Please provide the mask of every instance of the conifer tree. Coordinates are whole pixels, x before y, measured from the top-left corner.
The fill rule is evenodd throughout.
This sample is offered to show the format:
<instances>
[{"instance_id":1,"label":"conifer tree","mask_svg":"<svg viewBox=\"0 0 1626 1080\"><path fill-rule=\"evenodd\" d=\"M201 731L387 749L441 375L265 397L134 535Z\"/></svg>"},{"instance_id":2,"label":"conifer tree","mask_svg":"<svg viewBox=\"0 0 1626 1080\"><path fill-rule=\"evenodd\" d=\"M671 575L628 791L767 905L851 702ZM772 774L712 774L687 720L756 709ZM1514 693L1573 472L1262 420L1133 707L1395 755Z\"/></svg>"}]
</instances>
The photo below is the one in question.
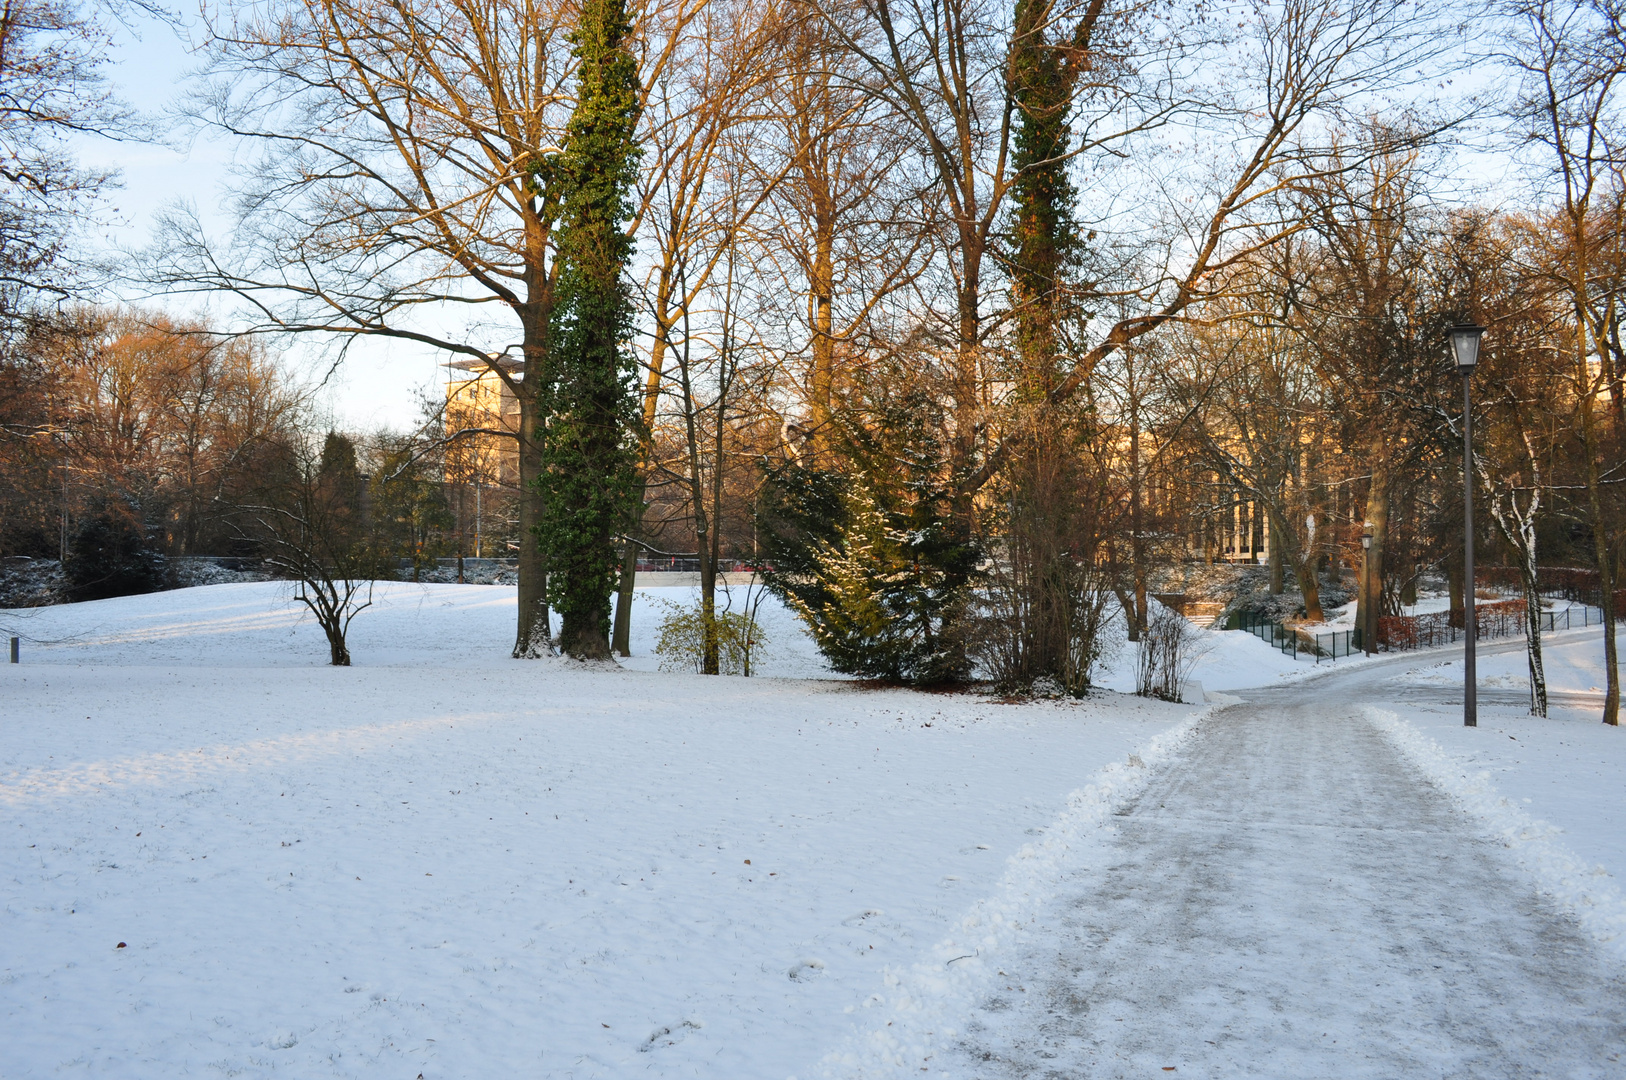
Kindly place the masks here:
<instances>
[{"instance_id":1,"label":"conifer tree","mask_svg":"<svg viewBox=\"0 0 1626 1080\"><path fill-rule=\"evenodd\" d=\"M544 388L543 472L538 482L547 505L537 536L549 561L549 601L561 614L560 649L581 659L609 657L609 600L619 573L613 538L626 528L636 508L635 435L641 421L634 392L634 362L629 348L632 314L625 276L633 245L622 224L629 218L639 152L634 140L639 113L637 65L628 47L632 29L624 0L585 0L572 41L579 64L578 99L562 152L552 164L560 193L559 276L552 354Z\"/></svg>"}]
</instances>

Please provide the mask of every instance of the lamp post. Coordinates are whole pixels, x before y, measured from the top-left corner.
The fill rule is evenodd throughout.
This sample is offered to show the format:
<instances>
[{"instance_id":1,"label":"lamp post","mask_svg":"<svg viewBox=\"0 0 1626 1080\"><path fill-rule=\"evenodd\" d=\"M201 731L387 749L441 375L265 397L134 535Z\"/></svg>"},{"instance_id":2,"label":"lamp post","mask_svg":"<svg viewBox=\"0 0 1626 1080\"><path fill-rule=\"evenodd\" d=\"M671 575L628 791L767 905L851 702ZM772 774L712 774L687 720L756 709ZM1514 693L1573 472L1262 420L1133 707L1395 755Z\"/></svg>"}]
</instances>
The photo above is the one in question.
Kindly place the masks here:
<instances>
[{"instance_id":1,"label":"lamp post","mask_svg":"<svg viewBox=\"0 0 1626 1080\"><path fill-rule=\"evenodd\" d=\"M1361 539L1363 555L1362 579L1364 591L1363 618L1361 628L1363 651L1368 655L1373 655L1376 650L1375 632L1376 618L1371 598L1370 575L1370 551L1374 538L1374 528L1372 522L1366 522Z\"/></svg>"},{"instance_id":2,"label":"lamp post","mask_svg":"<svg viewBox=\"0 0 1626 1080\"><path fill-rule=\"evenodd\" d=\"M1471 389L1471 375L1477 363L1480 340L1486 328L1471 324L1459 324L1450 329L1450 340L1458 370L1463 379L1464 485L1465 554L1464 575L1465 673L1464 702L1464 726L1477 726L1476 641L1474 544L1473 527L1473 479Z\"/></svg>"}]
</instances>

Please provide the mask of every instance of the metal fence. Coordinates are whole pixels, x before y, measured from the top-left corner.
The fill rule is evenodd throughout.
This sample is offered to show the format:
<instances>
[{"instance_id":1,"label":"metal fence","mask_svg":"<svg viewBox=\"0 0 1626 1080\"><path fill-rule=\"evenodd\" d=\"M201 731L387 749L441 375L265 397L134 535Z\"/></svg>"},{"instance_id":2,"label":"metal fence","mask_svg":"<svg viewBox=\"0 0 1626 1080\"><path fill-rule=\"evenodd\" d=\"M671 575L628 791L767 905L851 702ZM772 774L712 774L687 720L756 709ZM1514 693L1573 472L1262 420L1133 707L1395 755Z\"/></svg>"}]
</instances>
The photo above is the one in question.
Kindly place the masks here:
<instances>
[{"instance_id":1,"label":"metal fence","mask_svg":"<svg viewBox=\"0 0 1626 1080\"><path fill-rule=\"evenodd\" d=\"M1559 598L1601 610L1603 593L1599 571L1584 568L1538 567L1536 571L1538 592L1544 597ZM1523 581L1517 567L1477 567L1475 578L1478 585L1489 585L1506 590L1522 591ZM1617 589L1614 593L1614 606L1617 613L1626 611L1626 589Z\"/></svg>"},{"instance_id":2,"label":"metal fence","mask_svg":"<svg viewBox=\"0 0 1626 1080\"><path fill-rule=\"evenodd\" d=\"M1388 649L1403 650L1454 643L1464 636L1462 627L1451 624L1450 612L1438 612L1416 616L1387 616L1379 619L1379 645ZM1527 612L1525 600L1521 599L1478 604L1474 607L1478 640L1522 636L1527 631ZM1580 604L1560 611L1541 612L1538 617L1542 631L1547 632L1599 625L1603 622L1601 609Z\"/></svg>"},{"instance_id":3,"label":"metal fence","mask_svg":"<svg viewBox=\"0 0 1626 1080\"><path fill-rule=\"evenodd\" d=\"M1360 629L1321 633L1284 625L1275 620L1248 613L1233 613L1225 628L1245 630L1289 656L1332 660L1362 653L1365 647ZM1386 616L1379 618L1377 651L1406 651L1419 648L1452 644L1464 638L1463 627L1452 625L1449 611L1412 616ZM1523 599L1475 604L1475 617L1478 641L1520 636L1526 632L1526 606ZM1579 604L1560 611L1542 612L1539 617L1543 633L1603 624L1601 609Z\"/></svg>"},{"instance_id":4,"label":"metal fence","mask_svg":"<svg viewBox=\"0 0 1626 1080\"><path fill-rule=\"evenodd\" d=\"M698 555L646 555L638 556L635 568L637 573L698 573L701 568L701 561ZM717 567L718 573L749 573L759 568L746 561L738 560L720 559Z\"/></svg>"},{"instance_id":5,"label":"metal fence","mask_svg":"<svg viewBox=\"0 0 1626 1080\"><path fill-rule=\"evenodd\" d=\"M1331 660L1354 655L1360 652L1354 631L1337 631L1313 635L1317 647L1316 658L1317 662L1324 657Z\"/></svg>"},{"instance_id":6,"label":"metal fence","mask_svg":"<svg viewBox=\"0 0 1626 1080\"><path fill-rule=\"evenodd\" d=\"M1322 658L1331 660L1352 655L1358 650L1358 644L1352 644L1352 632L1342 631L1313 634L1298 628L1285 626L1278 621L1247 613L1239 613L1231 617L1229 628L1245 630L1276 648L1284 654L1295 657L1309 656L1319 663Z\"/></svg>"}]
</instances>

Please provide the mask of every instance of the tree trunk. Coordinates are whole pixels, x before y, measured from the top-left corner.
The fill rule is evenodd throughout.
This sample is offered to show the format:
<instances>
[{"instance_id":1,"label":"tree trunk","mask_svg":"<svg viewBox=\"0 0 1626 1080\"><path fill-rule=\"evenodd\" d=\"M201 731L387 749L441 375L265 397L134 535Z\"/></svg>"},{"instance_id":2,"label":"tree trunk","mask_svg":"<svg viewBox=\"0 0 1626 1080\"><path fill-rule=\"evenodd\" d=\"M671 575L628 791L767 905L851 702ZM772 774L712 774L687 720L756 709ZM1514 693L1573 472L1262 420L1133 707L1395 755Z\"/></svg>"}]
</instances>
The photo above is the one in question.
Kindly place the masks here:
<instances>
[{"instance_id":1,"label":"tree trunk","mask_svg":"<svg viewBox=\"0 0 1626 1080\"><path fill-rule=\"evenodd\" d=\"M1527 656L1531 696L1530 715L1540 717L1548 717L1548 697L1542 653L1541 601L1536 572L1534 547L1527 553L1521 552L1520 569L1526 608L1527 634Z\"/></svg>"},{"instance_id":2,"label":"tree trunk","mask_svg":"<svg viewBox=\"0 0 1626 1080\"><path fill-rule=\"evenodd\" d=\"M697 547L700 560L700 601L702 625L702 673L708 675L718 675L720 670L715 598L716 582L716 567L715 548L702 524Z\"/></svg>"},{"instance_id":3,"label":"tree trunk","mask_svg":"<svg viewBox=\"0 0 1626 1080\"><path fill-rule=\"evenodd\" d=\"M1139 641L1139 632L1147 626L1147 555L1144 535L1143 502L1144 493L1141 464L1139 406L1138 395L1131 393L1131 471L1132 475L1131 506L1131 555L1134 597L1133 615L1135 626L1130 635L1130 640Z\"/></svg>"},{"instance_id":4,"label":"tree trunk","mask_svg":"<svg viewBox=\"0 0 1626 1080\"><path fill-rule=\"evenodd\" d=\"M1594 413L1590 396L1583 396L1581 402L1582 437L1586 459L1586 481L1595 552L1600 578L1606 677L1606 690L1602 722L1612 726L1619 726L1620 691L1614 603L1614 567L1604 520L1597 459L1599 450Z\"/></svg>"},{"instance_id":5,"label":"tree trunk","mask_svg":"<svg viewBox=\"0 0 1626 1080\"><path fill-rule=\"evenodd\" d=\"M976 276L980 271L980 254L966 250L962 253L967 281L958 291L959 341L957 345L957 367L953 379L953 397L955 426L951 467L956 480L970 471L975 454L980 408L979 386L980 296ZM956 499L956 516L968 525L973 511L970 496Z\"/></svg>"},{"instance_id":6,"label":"tree trunk","mask_svg":"<svg viewBox=\"0 0 1626 1080\"><path fill-rule=\"evenodd\" d=\"M835 224L832 211L828 218L822 212L816 219L815 254L810 283L812 376L811 397L812 445L815 467L823 467L830 440L834 389L833 284L834 277L833 254Z\"/></svg>"},{"instance_id":7,"label":"tree trunk","mask_svg":"<svg viewBox=\"0 0 1626 1080\"><path fill-rule=\"evenodd\" d=\"M1273 559L1278 555L1284 564L1292 566L1303 597L1307 620L1311 622L1325 621L1319 594L1319 583L1315 565L1316 557L1313 545L1309 543L1301 544L1297 536L1289 527L1284 511L1278 506L1266 501L1265 512L1272 536L1271 547Z\"/></svg>"},{"instance_id":8,"label":"tree trunk","mask_svg":"<svg viewBox=\"0 0 1626 1080\"><path fill-rule=\"evenodd\" d=\"M636 566L639 547L630 537L627 542L618 585L612 635L612 651L623 657L630 657L630 611L634 594Z\"/></svg>"},{"instance_id":9,"label":"tree trunk","mask_svg":"<svg viewBox=\"0 0 1626 1080\"><path fill-rule=\"evenodd\" d=\"M1115 585L1113 590L1125 617L1127 640L1131 642L1139 642L1139 620L1136 614L1136 601L1121 586Z\"/></svg>"},{"instance_id":10,"label":"tree trunk","mask_svg":"<svg viewBox=\"0 0 1626 1080\"><path fill-rule=\"evenodd\" d=\"M540 356L541 349L526 348L528 378L521 385L526 391L517 395L520 407L518 523L520 531L518 559L518 624L513 656L517 658L534 658L551 652L550 615L546 591L546 562L535 531L544 511L542 495L537 484L541 472L542 458L537 427L541 421L536 405L536 396L543 378L541 361L531 359Z\"/></svg>"},{"instance_id":11,"label":"tree trunk","mask_svg":"<svg viewBox=\"0 0 1626 1080\"><path fill-rule=\"evenodd\" d=\"M330 666L351 666L351 659L343 633L337 630L324 627L327 633L330 649Z\"/></svg>"},{"instance_id":12,"label":"tree trunk","mask_svg":"<svg viewBox=\"0 0 1626 1080\"><path fill-rule=\"evenodd\" d=\"M1366 649L1374 651L1378 643L1378 626L1383 607L1384 553L1390 505L1390 488L1387 463L1382 456L1380 443L1374 442L1373 467L1366 504L1365 524L1370 528L1371 545L1365 552L1358 591L1356 623L1361 629Z\"/></svg>"},{"instance_id":13,"label":"tree trunk","mask_svg":"<svg viewBox=\"0 0 1626 1080\"><path fill-rule=\"evenodd\" d=\"M1572 216L1570 238L1574 248L1570 285L1576 321L1576 387L1578 391L1581 435L1584 454L1588 507L1594 542L1594 553L1600 578L1605 662L1606 689L1602 722L1611 726L1619 726L1620 691L1614 604L1614 565L1604 518L1598 464L1601 448L1593 405L1595 389L1588 364L1588 334L1590 329L1600 357L1608 355L1608 343L1589 320L1589 269L1586 263L1587 230L1584 224L1586 211L1584 202L1577 213Z\"/></svg>"},{"instance_id":14,"label":"tree trunk","mask_svg":"<svg viewBox=\"0 0 1626 1080\"><path fill-rule=\"evenodd\" d=\"M663 265L655 296L655 327L649 368L646 374L642 407L642 440L637 491L637 505L645 506L649 475L654 463L653 433L657 416L668 339L673 323L668 302L674 279L669 267ZM624 658L630 656L630 622L639 546L629 535L628 549L618 584L612 636L612 650ZM641 532L641 520L632 527Z\"/></svg>"}]
</instances>

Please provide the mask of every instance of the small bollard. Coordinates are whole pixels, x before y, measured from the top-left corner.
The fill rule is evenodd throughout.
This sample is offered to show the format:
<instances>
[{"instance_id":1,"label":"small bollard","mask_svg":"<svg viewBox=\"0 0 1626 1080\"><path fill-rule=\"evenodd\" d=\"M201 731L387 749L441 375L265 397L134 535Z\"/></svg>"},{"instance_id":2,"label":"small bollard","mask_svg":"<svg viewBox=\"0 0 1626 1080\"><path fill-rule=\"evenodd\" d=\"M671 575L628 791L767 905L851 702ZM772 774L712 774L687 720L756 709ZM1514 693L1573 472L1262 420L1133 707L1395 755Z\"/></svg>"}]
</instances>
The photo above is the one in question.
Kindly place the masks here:
<instances>
[{"instance_id":1,"label":"small bollard","mask_svg":"<svg viewBox=\"0 0 1626 1080\"><path fill-rule=\"evenodd\" d=\"M20 663L20 637L13 635L10 639L10 663L16 664Z\"/></svg>"}]
</instances>

